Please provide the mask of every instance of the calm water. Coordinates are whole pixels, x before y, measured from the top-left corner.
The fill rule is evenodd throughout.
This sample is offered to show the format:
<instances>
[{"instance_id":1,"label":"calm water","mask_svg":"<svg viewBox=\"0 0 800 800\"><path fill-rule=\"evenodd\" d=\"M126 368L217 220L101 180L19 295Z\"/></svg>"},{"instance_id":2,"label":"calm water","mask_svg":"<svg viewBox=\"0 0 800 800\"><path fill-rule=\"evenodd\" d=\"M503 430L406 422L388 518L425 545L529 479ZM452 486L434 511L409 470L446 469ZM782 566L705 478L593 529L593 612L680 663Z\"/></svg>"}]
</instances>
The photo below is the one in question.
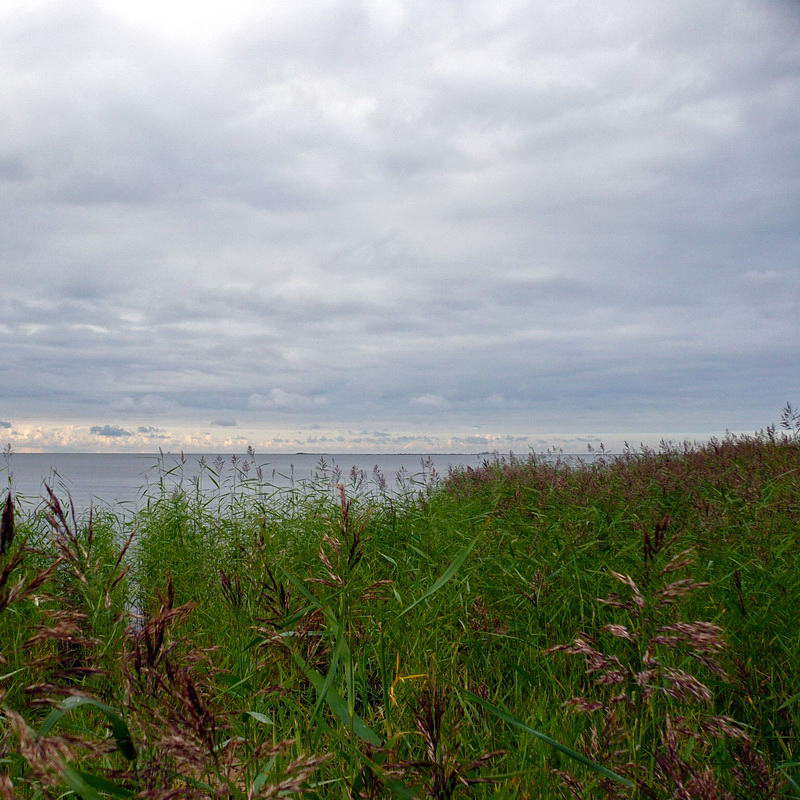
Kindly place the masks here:
<instances>
[{"instance_id":1,"label":"calm water","mask_svg":"<svg viewBox=\"0 0 800 800\"><path fill-rule=\"evenodd\" d=\"M257 480L259 468L262 483L277 487L300 486L316 477L347 484L354 483L377 489L395 490L431 480L432 473L446 476L449 468L455 466L479 466L487 456L446 454L346 455L291 454L244 456L191 455L182 462L179 456L164 455L161 470L174 470L165 479L169 489L180 483L187 489L193 488L199 475L203 489L210 491L213 487L203 463L222 476L226 483L243 478ZM42 496L45 481L54 489L69 490L77 508L87 508L92 503L116 503L122 501L135 507L142 502L142 489L148 485L155 489L159 481L158 456L138 454L16 454L6 463L0 461L0 485L5 485L10 475L15 492L34 501Z\"/></svg>"}]
</instances>

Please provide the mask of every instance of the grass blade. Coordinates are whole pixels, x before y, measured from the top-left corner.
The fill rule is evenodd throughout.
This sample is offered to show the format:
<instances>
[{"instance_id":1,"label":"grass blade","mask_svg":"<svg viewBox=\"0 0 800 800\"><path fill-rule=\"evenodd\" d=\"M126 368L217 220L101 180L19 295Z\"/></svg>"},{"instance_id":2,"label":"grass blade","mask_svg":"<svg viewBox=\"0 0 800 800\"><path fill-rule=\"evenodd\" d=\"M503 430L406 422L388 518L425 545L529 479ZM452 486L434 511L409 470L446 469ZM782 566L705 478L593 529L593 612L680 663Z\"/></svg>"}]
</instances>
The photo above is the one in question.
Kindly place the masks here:
<instances>
[{"instance_id":1,"label":"grass blade","mask_svg":"<svg viewBox=\"0 0 800 800\"><path fill-rule=\"evenodd\" d=\"M268 716L262 713L253 711L246 711L241 715L244 717L250 717L260 723L266 725L274 725L274 721Z\"/></svg>"},{"instance_id":2,"label":"grass blade","mask_svg":"<svg viewBox=\"0 0 800 800\"><path fill-rule=\"evenodd\" d=\"M342 631L339 627L338 635L331 659L329 668L321 688L318 691L318 697L312 715L316 716L326 699L337 672L340 659L343 653L347 652L347 644Z\"/></svg>"},{"instance_id":3,"label":"grass blade","mask_svg":"<svg viewBox=\"0 0 800 800\"><path fill-rule=\"evenodd\" d=\"M347 750L356 760L361 762L375 774L395 796L407 800L417 800L421 796L414 789L408 786L402 781L387 774L382 765L385 755L379 752L375 753L375 759L371 758L358 746L342 735L340 731L330 728L325 720L321 718L318 722L321 729L328 733L338 741L343 749Z\"/></svg>"},{"instance_id":4,"label":"grass blade","mask_svg":"<svg viewBox=\"0 0 800 800\"><path fill-rule=\"evenodd\" d=\"M65 764L60 772L64 781L71 790L77 794L84 800L102 800L99 794L88 784L83 775L68 765Z\"/></svg>"},{"instance_id":5,"label":"grass blade","mask_svg":"<svg viewBox=\"0 0 800 800\"><path fill-rule=\"evenodd\" d=\"M627 787L634 787L633 781L609 769L567 746L562 744L543 733L529 726L506 710L494 705L465 689L459 689L461 693L496 716L510 725L519 729L541 740L568 757L583 764L593 770Z\"/></svg>"},{"instance_id":6,"label":"grass blade","mask_svg":"<svg viewBox=\"0 0 800 800\"><path fill-rule=\"evenodd\" d=\"M416 600L410 605L400 612L398 618L403 616L440 589L455 575L474 548L484 531L482 529L477 536L459 553L447 568L433 584Z\"/></svg>"},{"instance_id":7,"label":"grass blade","mask_svg":"<svg viewBox=\"0 0 800 800\"><path fill-rule=\"evenodd\" d=\"M92 707L103 713L110 725L119 751L129 760L136 760L136 750L129 730L125 722L115 710L98 700L90 697L72 696L66 699L48 715L38 732L37 736L44 736L67 714L80 707Z\"/></svg>"},{"instance_id":8,"label":"grass blade","mask_svg":"<svg viewBox=\"0 0 800 800\"><path fill-rule=\"evenodd\" d=\"M84 782L84 783L93 789L96 789L113 797L124 798L129 798L134 796L134 791L125 788L103 777L76 770L69 769Z\"/></svg>"},{"instance_id":9,"label":"grass blade","mask_svg":"<svg viewBox=\"0 0 800 800\"><path fill-rule=\"evenodd\" d=\"M308 666L299 654L293 653L294 659L320 696L324 694L325 701L333 712L348 729L353 731L360 738L367 743L377 747L382 746L382 740L356 713L350 714L346 702L333 686L325 686L325 680L318 671Z\"/></svg>"}]
</instances>

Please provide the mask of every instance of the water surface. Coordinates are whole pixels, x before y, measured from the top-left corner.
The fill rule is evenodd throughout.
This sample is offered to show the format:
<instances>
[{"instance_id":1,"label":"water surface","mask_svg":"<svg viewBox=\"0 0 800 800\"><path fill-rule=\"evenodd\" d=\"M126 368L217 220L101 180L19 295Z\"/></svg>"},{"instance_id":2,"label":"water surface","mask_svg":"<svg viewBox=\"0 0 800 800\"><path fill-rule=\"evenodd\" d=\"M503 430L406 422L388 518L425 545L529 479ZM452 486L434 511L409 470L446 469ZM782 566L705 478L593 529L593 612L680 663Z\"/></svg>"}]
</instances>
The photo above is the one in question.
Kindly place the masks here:
<instances>
[{"instance_id":1,"label":"water surface","mask_svg":"<svg viewBox=\"0 0 800 800\"><path fill-rule=\"evenodd\" d=\"M488 455L421 454L338 454L322 456L318 454L227 455L207 454L177 455L135 454L16 453L0 465L0 480L4 484L9 481L17 494L33 503L43 495L45 482L62 494L69 492L77 508L87 508L91 503L126 504L132 508L142 505L146 492L158 493L160 479L169 492L177 486L193 491L199 481L202 492L215 491L214 481L221 482L224 488L246 481L262 483L266 489L300 487L313 479L390 491L419 486L446 474L451 467L478 467Z\"/></svg>"}]
</instances>

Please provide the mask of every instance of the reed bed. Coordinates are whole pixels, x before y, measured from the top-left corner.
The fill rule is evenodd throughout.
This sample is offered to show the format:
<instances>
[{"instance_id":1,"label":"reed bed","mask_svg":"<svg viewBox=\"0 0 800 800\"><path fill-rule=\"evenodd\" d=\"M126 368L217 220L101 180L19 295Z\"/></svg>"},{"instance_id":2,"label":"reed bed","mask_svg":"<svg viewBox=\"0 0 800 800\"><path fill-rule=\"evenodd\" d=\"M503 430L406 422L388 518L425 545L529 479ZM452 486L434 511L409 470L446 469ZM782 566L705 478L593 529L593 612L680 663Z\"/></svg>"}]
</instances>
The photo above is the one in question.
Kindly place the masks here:
<instances>
[{"instance_id":1,"label":"reed bed","mask_svg":"<svg viewBox=\"0 0 800 800\"><path fill-rule=\"evenodd\" d=\"M184 485L165 464L139 511L74 513L67 498L52 490L38 509L20 510L9 492L0 524L0 799L12 798L404 798L662 798L716 800L800 797L800 637L797 632L800 603L800 441L792 416L784 416L785 429L610 456L582 466L549 459L507 457L393 494L362 476L324 475L317 485L272 492L254 467L207 465L206 486Z\"/></svg>"}]
</instances>

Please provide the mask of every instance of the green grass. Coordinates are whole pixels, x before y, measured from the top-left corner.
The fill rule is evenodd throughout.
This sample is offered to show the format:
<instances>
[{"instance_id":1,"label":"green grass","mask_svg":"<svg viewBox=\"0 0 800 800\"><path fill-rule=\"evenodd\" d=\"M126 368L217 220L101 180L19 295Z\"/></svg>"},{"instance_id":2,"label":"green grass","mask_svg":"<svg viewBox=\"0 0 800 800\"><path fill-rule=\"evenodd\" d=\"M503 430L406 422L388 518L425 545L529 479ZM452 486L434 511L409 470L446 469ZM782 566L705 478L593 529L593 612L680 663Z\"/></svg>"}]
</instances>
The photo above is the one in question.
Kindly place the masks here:
<instances>
[{"instance_id":1,"label":"green grass","mask_svg":"<svg viewBox=\"0 0 800 800\"><path fill-rule=\"evenodd\" d=\"M0 556L0 797L239 798L280 796L553 798L560 797L722 798L799 797L800 647L797 622L800 603L800 442L769 430L765 434L637 453L574 469L530 459L501 460L454 475L433 491L410 492L400 499L351 487L341 495L329 486L265 497L254 478L226 484L220 471L209 470L211 494L152 487L145 507L133 516L107 511L90 520L17 512L13 540ZM663 628L701 620L717 628ZM665 602L664 585L689 579L673 588L674 602ZM690 551L681 567L667 566L681 552ZM571 651L546 651L579 638ZM598 602L614 593L621 606Z\"/></svg>"}]
</instances>

